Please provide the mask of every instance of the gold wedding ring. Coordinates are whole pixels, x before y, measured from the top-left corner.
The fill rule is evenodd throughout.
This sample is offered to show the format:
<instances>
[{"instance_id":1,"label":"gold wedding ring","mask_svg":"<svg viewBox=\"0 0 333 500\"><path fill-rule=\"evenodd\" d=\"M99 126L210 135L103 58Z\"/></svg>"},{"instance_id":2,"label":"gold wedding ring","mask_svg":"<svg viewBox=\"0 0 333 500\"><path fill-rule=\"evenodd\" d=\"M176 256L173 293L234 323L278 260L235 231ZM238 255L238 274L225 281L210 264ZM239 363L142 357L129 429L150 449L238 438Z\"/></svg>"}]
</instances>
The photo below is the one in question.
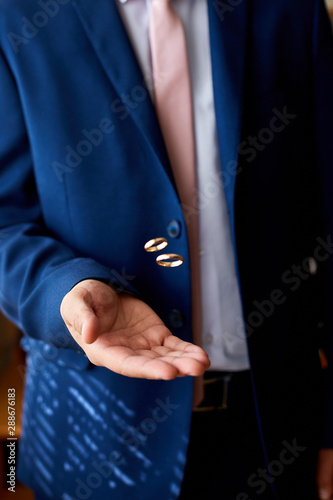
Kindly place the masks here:
<instances>
[{"instance_id":1,"label":"gold wedding ring","mask_svg":"<svg viewBox=\"0 0 333 500\"><path fill-rule=\"evenodd\" d=\"M166 254L163 254L158 256L156 259L157 264L164 267L177 267L183 264L184 260L182 256L181 256L177 254L170 253Z\"/></svg>"},{"instance_id":2,"label":"gold wedding ring","mask_svg":"<svg viewBox=\"0 0 333 500\"><path fill-rule=\"evenodd\" d=\"M168 244L167 240L164 238L160 237L149 240L144 246L144 249L148 252L154 252L159 251L165 248Z\"/></svg>"}]
</instances>

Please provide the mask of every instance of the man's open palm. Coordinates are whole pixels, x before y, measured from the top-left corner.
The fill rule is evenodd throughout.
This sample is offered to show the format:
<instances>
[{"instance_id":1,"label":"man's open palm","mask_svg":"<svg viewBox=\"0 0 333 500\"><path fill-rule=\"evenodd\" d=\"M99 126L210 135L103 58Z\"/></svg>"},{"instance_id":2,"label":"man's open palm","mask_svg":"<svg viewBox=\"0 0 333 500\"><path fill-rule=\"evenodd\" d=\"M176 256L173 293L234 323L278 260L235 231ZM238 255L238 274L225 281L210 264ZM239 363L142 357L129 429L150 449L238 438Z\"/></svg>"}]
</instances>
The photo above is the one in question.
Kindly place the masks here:
<instances>
[{"instance_id":1,"label":"man's open palm","mask_svg":"<svg viewBox=\"0 0 333 500\"><path fill-rule=\"evenodd\" d=\"M91 362L96 365L105 367L117 373L132 377L169 380L179 376L191 375L196 376L203 374L210 364L207 354L199 347L183 341L172 334L152 309L146 304L137 298L125 293L119 295L107 285L95 280L84 280L74 287L64 298L61 305L61 314L69 331L75 340L85 352Z\"/></svg>"}]
</instances>

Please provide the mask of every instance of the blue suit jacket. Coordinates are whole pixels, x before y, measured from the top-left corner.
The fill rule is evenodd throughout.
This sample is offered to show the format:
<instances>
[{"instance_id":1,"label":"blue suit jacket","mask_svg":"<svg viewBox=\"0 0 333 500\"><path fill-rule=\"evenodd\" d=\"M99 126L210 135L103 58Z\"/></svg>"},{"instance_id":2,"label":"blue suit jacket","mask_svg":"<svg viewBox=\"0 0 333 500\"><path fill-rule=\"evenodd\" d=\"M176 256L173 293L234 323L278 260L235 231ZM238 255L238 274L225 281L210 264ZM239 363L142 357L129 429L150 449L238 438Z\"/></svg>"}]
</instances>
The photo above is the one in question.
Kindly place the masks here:
<instances>
[{"instance_id":1,"label":"blue suit jacket","mask_svg":"<svg viewBox=\"0 0 333 500\"><path fill-rule=\"evenodd\" d=\"M94 498L134 498L167 500L177 497L183 474L191 418L192 382L190 378L168 382L132 380L91 365L67 332L59 312L62 297L81 279L96 278L134 293L150 304L176 335L191 341L190 270L185 222L156 115L137 62L113 0L61 0L34 2L27 0L0 0L0 300L2 310L25 332L24 346L29 353L20 475L27 484L51 498L71 499ZM318 356L318 321L328 317L327 264L332 253L332 171L333 51L329 23L321 0L242 1L235 4L208 0L214 93L223 180L247 326L254 394L266 460L273 459L283 439L298 439L311 450L320 370ZM185 257L184 265L174 269L160 268L142 246L155 236L168 237L170 250ZM326 435L325 445L333 446L333 436Z\"/></svg>"}]
</instances>

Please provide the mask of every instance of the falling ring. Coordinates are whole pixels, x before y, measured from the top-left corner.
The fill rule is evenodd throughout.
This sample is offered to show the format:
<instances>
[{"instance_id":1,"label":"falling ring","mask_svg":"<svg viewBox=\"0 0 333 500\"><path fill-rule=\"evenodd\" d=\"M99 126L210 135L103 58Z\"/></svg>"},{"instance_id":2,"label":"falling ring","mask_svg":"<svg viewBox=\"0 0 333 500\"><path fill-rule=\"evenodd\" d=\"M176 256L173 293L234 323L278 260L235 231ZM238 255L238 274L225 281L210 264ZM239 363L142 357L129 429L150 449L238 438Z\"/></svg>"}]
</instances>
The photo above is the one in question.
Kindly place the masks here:
<instances>
[{"instance_id":1,"label":"falling ring","mask_svg":"<svg viewBox=\"0 0 333 500\"><path fill-rule=\"evenodd\" d=\"M156 259L157 264L164 267L177 267L183 264L184 260L182 256L181 256L177 254L170 253L166 254L163 254L158 256Z\"/></svg>"},{"instance_id":2,"label":"falling ring","mask_svg":"<svg viewBox=\"0 0 333 500\"><path fill-rule=\"evenodd\" d=\"M154 252L162 250L168 245L167 239L160 237L149 240L144 246L144 247L147 252Z\"/></svg>"}]
</instances>

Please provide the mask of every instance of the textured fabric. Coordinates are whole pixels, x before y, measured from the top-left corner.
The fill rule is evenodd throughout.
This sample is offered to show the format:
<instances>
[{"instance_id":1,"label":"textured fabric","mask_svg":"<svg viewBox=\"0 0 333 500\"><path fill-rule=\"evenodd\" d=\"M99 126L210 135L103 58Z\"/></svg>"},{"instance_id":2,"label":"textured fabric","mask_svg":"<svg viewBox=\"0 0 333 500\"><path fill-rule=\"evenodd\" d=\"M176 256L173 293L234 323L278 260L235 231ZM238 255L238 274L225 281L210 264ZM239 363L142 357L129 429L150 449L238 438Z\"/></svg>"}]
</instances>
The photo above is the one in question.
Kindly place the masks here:
<instances>
[{"instance_id":1,"label":"textured fabric","mask_svg":"<svg viewBox=\"0 0 333 500\"><path fill-rule=\"evenodd\" d=\"M154 381L141 381L119 376L104 368L92 366L88 369L79 369L69 362L61 363L53 351L47 351L36 341L24 347L28 350L27 361L26 394L24 405L24 419L20 446L19 473L20 479L43 498L58 500L96 500L110 497L121 500L128 497L141 500L176 499L180 490L188 440L187 426L178 422L179 415L191 401L190 380L183 379L176 397L174 383ZM159 458L161 448L166 449L163 462ZM142 393L143 385L147 404L142 404ZM129 402L127 396L128 390L135 396ZM168 484L161 493L161 480Z\"/></svg>"}]
</instances>

